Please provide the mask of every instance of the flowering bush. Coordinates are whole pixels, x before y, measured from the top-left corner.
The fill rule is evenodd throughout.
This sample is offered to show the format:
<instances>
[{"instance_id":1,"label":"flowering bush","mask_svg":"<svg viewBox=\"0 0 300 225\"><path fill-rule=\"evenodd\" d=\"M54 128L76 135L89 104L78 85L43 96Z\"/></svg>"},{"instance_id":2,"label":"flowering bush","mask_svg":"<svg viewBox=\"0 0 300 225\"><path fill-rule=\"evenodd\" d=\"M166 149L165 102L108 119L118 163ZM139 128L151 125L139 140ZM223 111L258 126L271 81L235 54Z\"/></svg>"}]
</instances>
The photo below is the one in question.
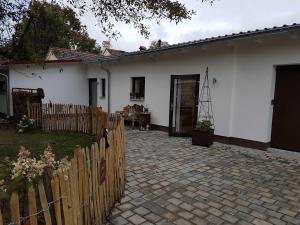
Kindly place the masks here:
<instances>
[{"instance_id":1,"label":"flowering bush","mask_svg":"<svg viewBox=\"0 0 300 225\"><path fill-rule=\"evenodd\" d=\"M42 175L44 167L44 162L40 160L39 161L35 158L31 158L30 155L31 153L26 148L22 147L21 148L19 152L17 161L12 163L13 167L12 172L12 180L19 178L24 178L22 179L29 181L27 182L31 182L37 178Z\"/></svg>"},{"instance_id":2,"label":"flowering bush","mask_svg":"<svg viewBox=\"0 0 300 225\"><path fill-rule=\"evenodd\" d=\"M58 167L59 161L55 161L55 156L50 145L48 145L46 149L45 149L43 154L41 156L40 154L41 165L42 163L44 168L48 167L49 168L56 169L57 165Z\"/></svg>"},{"instance_id":3,"label":"flowering bush","mask_svg":"<svg viewBox=\"0 0 300 225\"><path fill-rule=\"evenodd\" d=\"M23 115L23 116L17 125L18 134L19 133L23 133L27 131L32 130L34 127L34 119L31 119L25 115Z\"/></svg>"},{"instance_id":4,"label":"flowering bush","mask_svg":"<svg viewBox=\"0 0 300 225\"><path fill-rule=\"evenodd\" d=\"M60 171L62 172L66 171L71 165L67 157L63 158L60 162L55 160L55 156L50 145L49 145L40 156L39 160L33 157L30 157L31 154L30 151L23 147L22 146L19 152L17 161L12 163L12 171L11 180L16 181L22 180L26 181L30 183L40 180L42 176L46 169L52 169L55 174Z\"/></svg>"},{"instance_id":5,"label":"flowering bush","mask_svg":"<svg viewBox=\"0 0 300 225\"><path fill-rule=\"evenodd\" d=\"M24 188L29 184L36 184L42 180L43 176L46 176L47 172L51 171L51 176L60 172L65 172L70 168L71 164L67 156L59 161L55 160L55 156L50 145L49 145L39 157L39 159L32 157L30 151L24 147L21 147L19 151L17 160L7 165L7 172L8 176L0 179L0 200L9 197L9 193ZM63 177L67 180L68 176Z\"/></svg>"}]
</instances>

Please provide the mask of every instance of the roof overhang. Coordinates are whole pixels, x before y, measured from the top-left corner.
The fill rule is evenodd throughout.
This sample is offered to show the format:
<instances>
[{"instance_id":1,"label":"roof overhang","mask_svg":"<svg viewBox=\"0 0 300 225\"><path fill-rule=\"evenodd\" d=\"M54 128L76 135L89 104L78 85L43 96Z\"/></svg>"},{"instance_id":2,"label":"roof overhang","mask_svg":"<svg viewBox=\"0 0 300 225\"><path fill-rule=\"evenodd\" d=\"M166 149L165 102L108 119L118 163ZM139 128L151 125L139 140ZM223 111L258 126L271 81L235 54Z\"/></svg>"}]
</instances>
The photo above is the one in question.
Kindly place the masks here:
<instances>
[{"instance_id":1,"label":"roof overhang","mask_svg":"<svg viewBox=\"0 0 300 225\"><path fill-rule=\"evenodd\" d=\"M75 63L82 62L82 60L78 59L67 59L63 60L64 59L60 60L54 60L38 61L11 61L4 64L3 65L13 66L14 65L23 65L40 64L58 64L71 63Z\"/></svg>"}]
</instances>

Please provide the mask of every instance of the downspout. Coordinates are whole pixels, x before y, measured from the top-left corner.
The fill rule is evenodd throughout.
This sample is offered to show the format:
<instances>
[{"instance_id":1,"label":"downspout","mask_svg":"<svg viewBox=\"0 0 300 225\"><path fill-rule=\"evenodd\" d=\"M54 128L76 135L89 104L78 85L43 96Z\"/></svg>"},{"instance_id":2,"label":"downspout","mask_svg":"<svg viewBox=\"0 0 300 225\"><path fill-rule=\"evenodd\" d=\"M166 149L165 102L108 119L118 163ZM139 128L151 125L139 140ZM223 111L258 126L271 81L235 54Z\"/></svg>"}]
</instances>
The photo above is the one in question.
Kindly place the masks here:
<instances>
[{"instance_id":1,"label":"downspout","mask_svg":"<svg viewBox=\"0 0 300 225\"><path fill-rule=\"evenodd\" d=\"M7 94L6 98L7 112L7 118L11 117L10 116L10 96L9 89L10 91L9 84L9 79L8 75L1 73L0 72L0 76L4 76L6 80L6 87L7 85L6 90L7 88L6 92L7 90L6 96Z\"/></svg>"},{"instance_id":2,"label":"downspout","mask_svg":"<svg viewBox=\"0 0 300 225\"><path fill-rule=\"evenodd\" d=\"M102 63L100 63L101 69L105 71L107 74L107 84L108 90L107 101L108 113L110 113L111 109L110 110L110 105L111 89L111 73L109 69L105 67L104 67Z\"/></svg>"}]
</instances>

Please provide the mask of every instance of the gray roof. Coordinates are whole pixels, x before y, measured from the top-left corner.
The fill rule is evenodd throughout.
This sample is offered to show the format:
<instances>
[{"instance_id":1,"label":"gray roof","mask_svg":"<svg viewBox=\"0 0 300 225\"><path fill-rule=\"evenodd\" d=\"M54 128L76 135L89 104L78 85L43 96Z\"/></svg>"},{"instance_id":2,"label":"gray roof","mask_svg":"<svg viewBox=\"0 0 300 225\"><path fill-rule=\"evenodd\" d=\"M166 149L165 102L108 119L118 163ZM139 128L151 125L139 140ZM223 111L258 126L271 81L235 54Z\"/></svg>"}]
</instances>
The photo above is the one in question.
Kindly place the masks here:
<instances>
[{"instance_id":1,"label":"gray roof","mask_svg":"<svg viewBox=\"0 0 300 225\"><path fill-rule=\"evenodd\" d=\"M99 61L105 57L103 55L87 52L83 52L74 50L59 48L51 48L50 51L52 51L58 60L79 60L83 62Z\"/></svg>"},{"instance_id":2,"label":"gray roof","mask_svg":"<svg viewBox=\"0 0 300 225\"><path fill-rule=\"evenodd\" d=\"M283 32L289 31L300 30L300 24L295 23L291 25L285 25L278 27L274 26L273 28L269 28L259 29L252 31L248 31L236 33L232 33L232 34L214 37L202 39L194 41L192 41L166 46L160 48L131 52L127 53L117 56L106 56L105 58L101 58L101 59L97 61L112 61L114 60L132 56L136 56L154 53L158 52L157 53L175 49L180 48L184 48L202 45L203 44L216 42L221 41L232 40L244 38L254 37L266 34L278 33Z\"/></svg>"}]
</instances>

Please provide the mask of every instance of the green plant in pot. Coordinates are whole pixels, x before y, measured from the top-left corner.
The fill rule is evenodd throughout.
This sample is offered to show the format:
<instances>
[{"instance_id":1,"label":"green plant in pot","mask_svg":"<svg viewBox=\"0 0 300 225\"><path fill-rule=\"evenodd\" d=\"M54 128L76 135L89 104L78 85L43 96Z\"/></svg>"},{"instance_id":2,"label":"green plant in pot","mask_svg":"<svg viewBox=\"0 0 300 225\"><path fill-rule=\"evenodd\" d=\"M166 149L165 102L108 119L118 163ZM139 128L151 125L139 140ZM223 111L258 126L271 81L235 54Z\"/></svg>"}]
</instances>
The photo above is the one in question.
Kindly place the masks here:
<instances>
[{"instance_id":1,"label":"green plant in pot","mask_svg":"<svg viewBox=\"0 0 300 225\"><path fill-rule=\"evenodd\" d=\"M203 81L200 93L199 102L198 118L197 123L194 127L194 129L192 133L192 144L195 145L205 146L208 147L213 144L214 130L214 121L212 103L210 93L208 73L208 66L206 69L206 73Z\"/></svg>"},{"instance_id":2,"label":"green plant in pot","mask_svg":"<svg viewBox=\"0 0 300 225\"><path fill-rule=\"evenodd\" d=\"M195 128L194 129L192 135L192 144L194 145L198 145L208 147L213 144L214 131L214 127L210 120L201 120L203 121L198 121Z\"/></svg>"}]
</instances>

